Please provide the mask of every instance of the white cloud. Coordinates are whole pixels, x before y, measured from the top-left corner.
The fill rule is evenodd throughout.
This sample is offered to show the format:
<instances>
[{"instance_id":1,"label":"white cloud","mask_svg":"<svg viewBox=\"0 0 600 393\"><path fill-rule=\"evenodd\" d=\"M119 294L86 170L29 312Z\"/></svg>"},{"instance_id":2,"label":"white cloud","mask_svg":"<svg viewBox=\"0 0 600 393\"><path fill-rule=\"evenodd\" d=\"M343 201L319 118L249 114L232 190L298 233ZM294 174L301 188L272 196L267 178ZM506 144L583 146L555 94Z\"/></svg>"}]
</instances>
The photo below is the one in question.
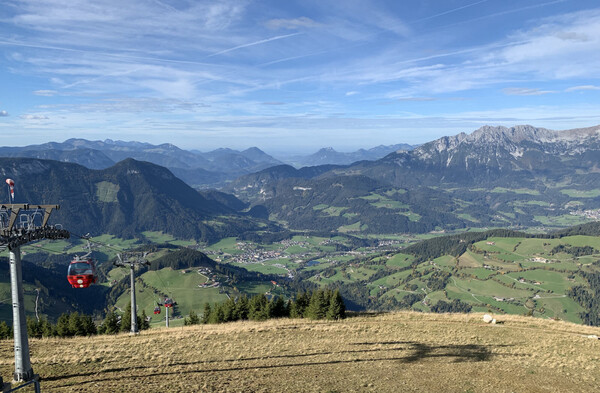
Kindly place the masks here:
<instances>
[{"instance_id":1,"label":"white cloud","mask_svg":"<svg viewBox=\"0 0 600 393\"><path fill-rule=\"evenodd\" d=\"M308 17L298 17L300 18L282 19L271 19L266 22L266 26L271 29L286 29L293 30L303 28L313 28L321 25Z\"/></svg>"},{"instance_id":2,"label":"white cloud","mask_svg":"<svg viewBox=\"0 0 600 393\"><path fill-rule=\"evenodd\" d=\"M512 88L506 88L502 90L504 94L508 95L529 96L543 95L548 94L555 93L555 91L543 90L542 90L538 88L529 88L516 87Z\"/></svg>"},{"instance_id":3,"label":"white cloud","mask_svg":"<svg viewBox=\"0 0 600 393\"><path fill-rule=\"evenodd\" d=\"M348 83L374 85L393 82L404 88L384 95L389 98L428 95L484 88L526 80L540 80L545 84L577 78L600 79L600 36L596 33L600 22L600 9L562 15L540 21L529 21L534 27L512 33L504 39L478 46L441 49L432 55L409 57L401 50L394 48L371 57L358 59L323 75L320 79L332 83ZM509 91L506 92L533 95L549 94L553 89Z\"/></svg>"},{"instance_id":4,"label":"white cloud","mask_svg":"<svg viewBox=\"0 0 600 393\"><path fill-rule=\"evenodd\" d=\"M32 92L35 95L42 96L46 96L48 97L53 96L57 94L57 91L53 90L37 90Z\"/></svg>"},{"instance_id":5,"label":"white cloud","mask_svg":"<svg viewBox=\"0 0 600 393\"><path fill-rule=\"evenodd\" d=\"M595 90L600 90L600 86L590 85L581 85L579 86L575 86L565 89L566 92L578 91Z\"/></svg>"},{"instance_id":6,"label":"white cloud","mask_svg":"<svg viewBox=\"0 0 600 393\"><path fill-rule=\"evenodd\" d=\"M418 102L435 101L438 99L434 97L401 97L396 99L399 101L414 102Z\"/></svg>"},{"instance_id":7,"label":"white cloud","mask_svg":"<svg viewBox=\"0 0 600 393\"><path fill-rule=\"evenodd\" d=\"M28 120L48 120L49 118L48 116L41 114L26 114L19 116L21 119Z\"/></svg>"},{"instance_id":8,"label":"white cloud","mask_svg":"<svg viewBox=\"0 0 600 393\"><path fill-rule=\"evenodd\" d=\"M0 117L5 117L9 116L8 112L5 110L0 110Z\"/></svg>"},{"instance_id":9,"label":"white cloud","mask_svg":"<svg viewBox=\"0 0 600 393\"><path fill-rule=\"evenodd\" d=\"M490 55L488 61L494 61L500 64L512 74L518 72L522 74L529 72L546 79L566 79L574 77L600 77L600 38L597 33L600 22L600 10L591 10L561 16L546 20L540 25L529 30L516 33L510 38L519 43L505 48Z\"/></svg>"},{"instance_id":10,"label":"white cloud","mask_svg":"<svg viewBox=\"0 0 600 393\"><path fill-rule=\"evenodd\" d=\"M23 116L12 116L2 122L50 134L72 130L93 130L100 134L112 129L117 138L124 133L166 135L207 135L197 130L207 130L216 135L228 135L229 129L242 129L237 133L246 137L264 127L273 127L273 134L313 133L312 129L326 128L332 137L352 125L372 133L407 129L447 130L457 124L469 130L486 121L527 122L557 125L560 120L548 120L557 109L536 109L538 116L518 111L477 112L471 120L466 114L433 116L397 112L411 105L397 102L449 100L447 92L470 91L459 96L477 97L479 89L492 87L491 101L473 99L473 108L484 108L510 101L500 93L536 97L551 93L597 90L600 76L600 11L594 10L539 20L515 19L514 24L524 28L508 34L503 25L477 36L477 47L454 30L429 28L444 19L439 17L468 9L470 15L479 13L485 0L468 0L463 7L440 6L419 24L406 23L393 1L312 1L309 14L293 15L293 8L243 0L178 2L163 0L102 1L26 0L10 3L14 18L2 16L0 49L5 49L9 72L24 78L32 76L50 81L33 92L37 96L60 96L60 100L44 100L47 105L22 109ZM372 110L382 97L397 103L390 109ZM462 24L460 28L477 35L479 27ZM590 122L591 115L568 108ZM436 101L421 107L442 108ZM510 87L524 85L539 86L535 88ZM514 6L507 5L511 12L517 17ZM554 81L560 81L560 87L551 86ZM384 118L391 113L399 117ZM357 113L365 118L354 119Z\"/></svg>"}]
</instances>

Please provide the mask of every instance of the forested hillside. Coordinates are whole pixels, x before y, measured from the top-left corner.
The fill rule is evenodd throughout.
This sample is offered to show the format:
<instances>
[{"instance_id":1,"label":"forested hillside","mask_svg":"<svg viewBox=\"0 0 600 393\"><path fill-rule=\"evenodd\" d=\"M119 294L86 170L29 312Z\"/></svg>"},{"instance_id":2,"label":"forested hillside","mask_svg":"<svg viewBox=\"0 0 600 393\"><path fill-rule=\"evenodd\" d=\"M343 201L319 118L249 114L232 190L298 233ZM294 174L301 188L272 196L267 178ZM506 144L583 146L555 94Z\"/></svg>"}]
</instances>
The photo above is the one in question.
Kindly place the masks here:
<instances>
[{"instance_id":1,"label":"forested hillside","mask_svg":"<svg viewBox=\"0 0 600 393\"><path fill-rule=\"evenodd\" d=\"M74 233L97 235L107 233L121 237L133 238L145 231L160 231L185 239L196 239L209 242L228 236L258 229L260 224L257 220L238 213L232 201L221 203L215 197L205 198L166 169L153 164L127 159L105 170L91 170L79 165L44 160L0 158L0 172L5 176L14 179L16 183L16 202L60 204L62 209L52 214L51 223L59 223ZM261 230L268 229L263 222Z\"/></svg>"}]
</instances>

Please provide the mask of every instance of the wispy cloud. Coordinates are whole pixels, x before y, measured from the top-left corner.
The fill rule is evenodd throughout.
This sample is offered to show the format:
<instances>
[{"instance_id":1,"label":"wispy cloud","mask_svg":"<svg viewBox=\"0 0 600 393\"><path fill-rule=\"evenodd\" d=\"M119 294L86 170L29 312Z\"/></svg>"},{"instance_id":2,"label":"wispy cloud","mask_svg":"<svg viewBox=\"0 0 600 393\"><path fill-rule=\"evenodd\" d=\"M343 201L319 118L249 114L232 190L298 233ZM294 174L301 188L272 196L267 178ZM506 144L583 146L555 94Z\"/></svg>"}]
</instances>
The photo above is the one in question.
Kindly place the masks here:
<instances>
[{"instance_id":1,"label":"wispy cloud","mask_svg":"<svg viewBox=\"0 0 600 393\"><path fill-rule=\"evenodd\" d=\"M467 0L457 6L444 2L391 2L383 0L314 0L264 3L247 0L196 1L140 0L80 0L65 6L65 0L14 0L0 17L0 85L7 77L34 87L16 98L0 91L0 100L11 103L11 115L1 123L34 131L96 130L100 134L108 129L139 135L173 129L168 135L186 135L190 140L200 135L228 135L227 127L238 129L240 135L295 134L313 135L310 127L329 129L331 136L356 122L358 129L395 133L397 123L409 131L419 125L439 133L446 123L468 127L500 119L516 123L535 120L555 126L559 120L548 120L553 113L536 107L538 117L516 110L501 112L512 100L539 105L593 97L592 91L600 90L600 10L561 0L513 4L486 0ZM465 96L474 112L471 120L450 96ZM578 111L575 104L559 115L564 118L573 114L591 119L591 114ZM518 100L507 99L506 95L521 96ZM408 107L423 113L406 113Z\"/></svg>"},{"instance_id":2,"label":"wispy cloud","mask_svg":"<svg viewBox=\"0 0 600 393\"><path fill-rule=\"evenodd\" d=\"M514 88L506 88L502 90L504 94L508 95L527 96L545 95L546 94L556 93L556 91L543 90L535 88L512 87Z\"/></svg>"},{"instance_id":3,"label":"wispy cloud","mask_svg":"<svg viewBox=\"0 0 600 393\"><path fill-rule=\"evenodd\" d=\"M575 86L565 89L566 92L581 91L589 91L600 90L600 86L590 85L578 85L580 86Z\"/></svg>"},{"instance_id":4,"label":"wispy cloud","mask_svg":"<svg viewBox=\"0 0 600 393\"><path fill-rule=\"evenodd\" d=\"M49 118L48 116L41 114L26 114L19 116L21 119L28 120L48 120Z\"/></svg>"},{"instance_id":5,"label":"wispy cloud","mask_svg":"<svg viewBox=\"0 0 600 393\"><path fill-rule=\"evenodd\" d=\"M268 28L273 29L284 29L293 30L301 28L315 28L321 25L308 17L298 17L300 18L282 19L272 19L268 20L265 24Z\"/></svg>"},{"instance_id":6,"label":"wispy cloud","mask_svg":"<svg viewBox=\"0 0 600 393\"><path fill-rule=\"evenodd\" d=\"M413 23L425 21L440 17L446 15L450 14L475 6L488 2L490 0L482 0L462 6L458 7L442 12L422 18L412 21Z\"/></svg>"},{"instance_id":7,"label":"wispy cloud","mask_svg":"<svg viewBox=\"0 0 600 393\"><path fill-rule=\"evenodd\" d=\"M53 90L37 90L33 91L33 94L39 96L44 96L48 97L53 96L57 94L57 91Z\"/></svg>"},{"instance_id":8,"label":"wispy cloud","mask_svg":"<svg viewBox=\"0 0 600 393\"><path fill-rule=\"evenodd\" d=\"M397 101L416 102L436 101L438 99L434 97L401 97L396 99Z\"/></svg>"},{"instance_id":9,"label":"wispy cloud","mask_svg":"<svg viewBox=\"0 0 600 393\"><path fill-rule=\"evenodd\" d=\"M245 44L240 45L230 48L208 55L207 57L211 57L220 55L234 51L239 49L246 48L271 42L279 40L296 36L303 33L291 33L293 34L282 35L260 40Z\"/></svg>"}]
</instances>

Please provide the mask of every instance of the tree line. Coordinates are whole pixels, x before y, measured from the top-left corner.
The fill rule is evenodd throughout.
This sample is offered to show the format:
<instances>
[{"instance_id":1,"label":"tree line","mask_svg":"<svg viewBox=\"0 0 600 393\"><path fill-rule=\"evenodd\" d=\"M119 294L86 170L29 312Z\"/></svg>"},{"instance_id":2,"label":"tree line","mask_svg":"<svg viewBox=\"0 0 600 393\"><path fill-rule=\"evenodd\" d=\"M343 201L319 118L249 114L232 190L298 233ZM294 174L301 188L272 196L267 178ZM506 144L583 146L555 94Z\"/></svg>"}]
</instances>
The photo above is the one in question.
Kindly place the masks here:
<instances>
[{"instance_id":1,"label":"tree line","mask_svg":"<svg viewBox=\"0 0 600 393\"><path fill-rule=\"evenodd\" d=\"M130 301L121 317L117 314L113 312L108 312L102 324L98 328L98 334L115 334L121 332L129 332L131 329L131 303ZM136 314L136 318L138 330L146 330L150 328L149 319L143 309L141 316Z\"/></svg>"},{"instance_id":2,"label":"tree line","mask_svg":"<svg viewBox=\"0 0 600 393\"><path fill-rule=\"evenodd\" d=\"M115 334L121 332L129 332L131 328L131 303L129 303L122 317L113 312L109 312L101 325L97 327L93 320L92 316L76 312L61 314L56 323L53 324L43 317L39 319L27 317L27 332L29 337L37 338L50 337L63 337L86 336L101 334ZM13 337L13 328L4 321L0 321L0 340L5 339L9 339ZM137 315L137 324L139 330L146 330L151 326L144 310L141 315Z\"/></svg>"},{"instance_id":3,"label":"tree line","mask_svg":"<svg viewBox=\"0 0 600 393\"><path fill-rule=\"evenodd\" d=\"M559 244L552 249L550 253L554 255L561 252L569 254L575 257L578 257L587 255L591 255L597 253L597 250L591 246L588 245L584 246L568 246L563 244Z\"/></svg>"},{"instance_id":4,"label":"tree line","mask_svg":"<svg viewBox=\"0 0 600 393\"><path fill-rule=\"evenodd\" d=\"M344 319L346 308L339 290L319 289L311 292L302 292L297 294L295 299L291 299L286 302L281 296L274 297L269 300L264 294L255 295L249 298L244 295L236 299L229 299L224 302L211 305L206 302L201 318L193 310L184 321L184 325L222 323L241 320L250 320L261 321L273 318L298 318L335 320Z\"/></svg>"},{"instance_id":5,"label":"tree line","mask_svg":"<svg viewBox=\"0 0 600 393\"><path fill-rule=\"evenodd\" d=\"M64 313L60 315L55 325L44 318L39 319L28 317L26 318L27 332L29 337L37 338L48 337L62 337L85 336L94 335L98 333L95 323L90 315L81 314L77 312L71 313ZM13 337L13 328L3 321L0 324L0 339L8 339Z\"/></svg>"},{"instance_id":6,"label":"tree line","mask_svg":"<svg viewBox=\"0 0 600 393\"><path fill-rule=\"evenodd\" d=\"M588 289L580 285L574 286L567 291L567 295L583 307L585 311L580 313L580 316L585 324L593 326L600 326L600 273L581 271L580 274L588 281L590 288Z\"/></svg>"}]
</instances>

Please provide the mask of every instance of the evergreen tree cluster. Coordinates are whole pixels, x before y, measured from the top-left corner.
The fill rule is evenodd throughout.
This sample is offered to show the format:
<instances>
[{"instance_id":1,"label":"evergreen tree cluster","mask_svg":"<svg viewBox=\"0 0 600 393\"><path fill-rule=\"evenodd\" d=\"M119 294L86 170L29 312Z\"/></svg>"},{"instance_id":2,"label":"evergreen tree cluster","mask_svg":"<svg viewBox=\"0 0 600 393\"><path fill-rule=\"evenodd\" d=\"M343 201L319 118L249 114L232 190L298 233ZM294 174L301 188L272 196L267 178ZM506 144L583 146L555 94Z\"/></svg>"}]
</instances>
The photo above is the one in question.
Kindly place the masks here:
<instances>
[{"instance_id":1,"label":"evergreen tree cluster","mask_svg":"<svg viewBox=\"0 0 600 393\"><path fill-rule=\"evenodd\" d=\"M116 334L120 332L129 332L131 329L131 302L129 302L122 316L112 312L107 313L106 317L102 324L98 327L98 334ZM141 316L136 314L137 325L139 331L146 330L150 328L149 320L144 310L143 309Z\"/></svg>"},{"instance_id":2,"label":"evergreen tree cluster","mask_svg":"<svg viewBox=\"0 0 600 393\"><path fill-rule=\"evenodd\" d=\"M521 232L505 229L496 229L483 232L470 232L429 239L415 244L405 248L403 252L417 256L417 261L422 261L434 259L443 255L450 255L458 257L467 251L468 247L472 244L486 239L490 237L521 237L530 238L536 236Z\"/></svg>"},{"instance_id":3,"label":"evergreen tree cluster","mask_svg":"<svg viewBox=\"0 0 600 393\"><path fill-rule=\"evenodd\" d=\"M184 324L189 325L201 323L221 323L242 320L250 320L261 321L273 318L282 318L286 317L295 318L322 319L335 320L344 319L346 307L339 290L319 289L314 291L298 293L295 299L285 302L282 297L275 297L270 300L263 294L255 295L250 298L242 296L236 300L232 299L212 306L208 303L205 304L201 319L193 312L184 320Z\"/></svg>"},{"instance_id":4,"label":"evergreen tree cluster","mask_svg":"<svg viewBox=\"0 0 600 393\"><path fill-rule=\"evenodd\" d=\"M591 255L597 253L596 249L590 246L569 246L562 244L556 246L551 250L551 254L554 255L561 252L569 254L575 257L578 257L587 255Z\"/></svg>"},{"instance_id":5,"label":"evergreen tree cluster","mask_svg":"<svg viewBox=\"0 0 600 393\"><path fill-rule=\"evenodd\" d=\"M585 311L580 313L580 316L585 324L593 326L600 326L600 273L582 271L581 274L588 282L591 287L588 289L580 285L574 286L567 291L567 295L583 307Z\"/></svg>"},{"instance_id":6,"label":"evergreen tree cluster","mask_svg":"<svg viewBox=\"0 0 600 393\"><path fill-rule=\"evenodd\" d=\"M91 316L76 312L71 313L62 313L54 325L45 318L38 319L27 317L26 321L28 336L33 338L52 337L62 337L85 336L93 335L97 334L97 328ZM3 321L0 324L0 339L12 339L13 335L13 328Z\"/></svg>"},{"instance_id":7,"label":"evergreen tree cluster","mask_svg":"<svg viewBox=\"0 0 600 393\"><path fill-rule=\"evenodd\" d=\"M450 302L446 302L442 300L438 301L435 305L431 306L431 311L438 313L469 313L473 307L471 305L462 301L458 299L455 299Z\"/></svg>"}]
</instances>

